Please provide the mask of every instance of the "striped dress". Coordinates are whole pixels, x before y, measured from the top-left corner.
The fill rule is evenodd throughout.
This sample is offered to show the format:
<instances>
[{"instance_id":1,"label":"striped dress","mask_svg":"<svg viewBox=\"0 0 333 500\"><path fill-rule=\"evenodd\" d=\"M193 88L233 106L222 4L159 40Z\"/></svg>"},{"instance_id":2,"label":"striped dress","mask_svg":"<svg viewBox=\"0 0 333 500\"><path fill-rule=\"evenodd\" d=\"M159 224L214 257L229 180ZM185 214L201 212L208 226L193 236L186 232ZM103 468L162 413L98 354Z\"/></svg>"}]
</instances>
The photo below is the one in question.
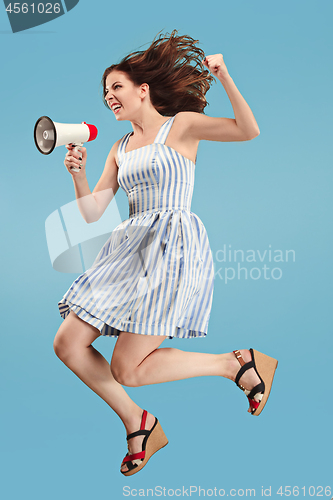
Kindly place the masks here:
<instances>
[{"instance_id":1,"label":"striped dress","mask_svg":"<svg viewBox=\"0 0 333 500\"><path fill-rule=\"evenodd\" d=\"M171 117L161 127L154 143L126 153L125 149L131 133L126 134L120 142L118 150L118 183L128 196L129 204L129 218L116 227L96 258L91 268L78 277L58 304L61 316L65 318L71 310L83 320L100 330L101 335L115 337L123 331L139 334L186 338L205 336L207 332L213 296L214 270L212 256L206 231L199 217L190 211L194 182L195 164L170 147L166 146L165 142L175 117Z\"/></svg>"}]
</instances>

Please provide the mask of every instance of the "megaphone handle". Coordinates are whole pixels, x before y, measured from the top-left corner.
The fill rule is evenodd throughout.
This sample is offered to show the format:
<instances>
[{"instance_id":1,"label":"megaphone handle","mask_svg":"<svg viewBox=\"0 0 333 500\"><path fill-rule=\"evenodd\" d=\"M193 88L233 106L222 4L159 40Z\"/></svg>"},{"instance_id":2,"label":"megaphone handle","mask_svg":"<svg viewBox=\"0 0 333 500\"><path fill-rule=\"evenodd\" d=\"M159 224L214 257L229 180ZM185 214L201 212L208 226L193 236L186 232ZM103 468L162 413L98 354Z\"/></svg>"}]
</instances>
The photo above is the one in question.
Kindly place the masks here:
<instances>
[{"instance_id":1,"label":"megaphone handle","mask_svg":"<svg viewBox=\"0 0 333 500\"><path fill-rule=\"evenodd\" d=\"M77 153L79 150L79 148L83 146L83 143L76 143L74 144L76 145L72 144L74 147L74 149ZM73 171L77 172L81 172L79 171L81 170L74 167L70 167Z\"/></svg>"}]
</instances>

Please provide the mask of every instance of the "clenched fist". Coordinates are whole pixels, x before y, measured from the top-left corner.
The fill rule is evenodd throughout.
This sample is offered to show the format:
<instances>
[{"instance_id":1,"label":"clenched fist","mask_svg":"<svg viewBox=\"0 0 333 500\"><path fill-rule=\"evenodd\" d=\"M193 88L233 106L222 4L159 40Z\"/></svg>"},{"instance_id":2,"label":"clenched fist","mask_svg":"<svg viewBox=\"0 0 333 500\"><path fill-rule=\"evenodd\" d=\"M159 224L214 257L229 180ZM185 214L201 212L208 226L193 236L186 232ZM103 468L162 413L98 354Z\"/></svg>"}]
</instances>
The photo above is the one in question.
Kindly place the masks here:
<instances>
[{"instance_id":1,"label":"clenched fist","mask_svg":"<svg viewBox=\"0 0 333 500\"><path fill-rule=\"evenodd\" d=\"M210 55L206 56L204 60L202 62L205 67L208 68L211 73L219 79L222 79L228 76L229 76L229 74L223 59L223 55L221 54L217 54L213 55Z\"/></svg>"}]
</instances>

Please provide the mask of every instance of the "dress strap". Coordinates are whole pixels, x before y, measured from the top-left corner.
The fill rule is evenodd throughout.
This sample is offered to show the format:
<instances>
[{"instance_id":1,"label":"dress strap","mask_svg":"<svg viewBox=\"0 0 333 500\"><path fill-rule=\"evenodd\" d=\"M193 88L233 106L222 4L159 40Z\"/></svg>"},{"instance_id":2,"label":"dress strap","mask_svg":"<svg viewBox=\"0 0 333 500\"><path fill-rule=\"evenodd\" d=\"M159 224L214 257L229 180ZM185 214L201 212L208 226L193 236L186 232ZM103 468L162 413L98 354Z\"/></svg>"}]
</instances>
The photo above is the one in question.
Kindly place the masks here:
<instances>
[{"instance_id":1,"label":"dress strap","mask_svg":"<svg viewBox=\"0 0 333 500\"><path fill-rule=\"evenodd\" d=\"M126 146L130 136L132 133L133 132L128 132L130 133L125 134L120 141L117 151L117 156L120 163L122 160L122 158L125 153Z\"/></svg>"},{"instance_id":2,"label":"dress strap","mask_svg":"<svg viewBox=\"0 0 333 500\"><path fill-rule=\"evenodd\" d=\"M157 143L164 144L167 138L168 134L170 130L176 115L167 120L162 126L159 131L154 142L155 143Z\"/></svg>"}]
</instances>

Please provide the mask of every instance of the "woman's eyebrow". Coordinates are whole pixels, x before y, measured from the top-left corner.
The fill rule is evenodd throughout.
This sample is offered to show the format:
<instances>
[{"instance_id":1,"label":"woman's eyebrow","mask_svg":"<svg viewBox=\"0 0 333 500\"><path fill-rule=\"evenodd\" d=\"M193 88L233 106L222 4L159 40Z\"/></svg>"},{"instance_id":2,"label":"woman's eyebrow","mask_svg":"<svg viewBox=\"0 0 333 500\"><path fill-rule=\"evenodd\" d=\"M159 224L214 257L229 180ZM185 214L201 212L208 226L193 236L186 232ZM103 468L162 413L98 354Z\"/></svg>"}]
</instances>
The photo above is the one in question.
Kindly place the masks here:
<instances>
[{"instance_id":1,"label":"woman's eyebrow","mask_svg":"<svg viewBox=\"0 0 333 500\"><path fill-rule=\"evenodd\" d=\"M114 82L109 88L109 86L106 86L105 89L107 90L111 87L113 87L118 83L122 83L119 81Z\"/></svg>"}]
</instances>

